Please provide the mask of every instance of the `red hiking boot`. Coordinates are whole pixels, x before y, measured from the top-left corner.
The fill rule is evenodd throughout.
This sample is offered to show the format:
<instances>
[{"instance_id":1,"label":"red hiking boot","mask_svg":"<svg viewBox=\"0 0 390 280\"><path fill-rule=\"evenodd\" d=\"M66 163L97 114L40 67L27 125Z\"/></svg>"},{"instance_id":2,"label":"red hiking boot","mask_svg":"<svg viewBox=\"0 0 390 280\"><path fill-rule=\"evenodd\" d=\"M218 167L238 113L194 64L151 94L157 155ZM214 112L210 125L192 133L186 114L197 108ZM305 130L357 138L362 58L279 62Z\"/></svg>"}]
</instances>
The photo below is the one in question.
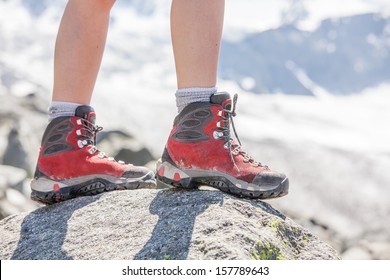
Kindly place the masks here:
<instances>
[{"instance_id":1,"label":"red hiking boot","mask_svg":"<svg viewBox=\"0 0 390 280\"><path fill-rule=\"evenodd\" d=\"M69 117L59 117L52 120L49 124L43 136L41 147L35 174L31 184L31 199L46 204L51 204L81 196L94 195L104 192L123 189L152 188L156 186L155 175L152 171L145 167L134 166L120 161L118 162L98 150L96 146L96 133L103 128L95 125L95 113L91 106L80 106L76 109L75 116Z\"/></svg>"},{"instance_id":2,"label":"red hiking boot","mask_svg":"<svg viewBox=\"0 0 390 280\"><path fill-rule=\"evenodd\" d=\"M235 132L233 120L237 96L232 100L228 93L217 93L210 97L210 103L191 103L175 118L173 127L161 159L157 162L157 179L163 182L177 187L192 188L204 185L208 185L229 193L243 197L264 199L285 196L288 192L289 182L286 176L278 172L272 171L266 166L256 161L241 149L241 145ZM232 126L238 142L232 139L230 133L230 126Z\"/></svg>"}]
</instances>

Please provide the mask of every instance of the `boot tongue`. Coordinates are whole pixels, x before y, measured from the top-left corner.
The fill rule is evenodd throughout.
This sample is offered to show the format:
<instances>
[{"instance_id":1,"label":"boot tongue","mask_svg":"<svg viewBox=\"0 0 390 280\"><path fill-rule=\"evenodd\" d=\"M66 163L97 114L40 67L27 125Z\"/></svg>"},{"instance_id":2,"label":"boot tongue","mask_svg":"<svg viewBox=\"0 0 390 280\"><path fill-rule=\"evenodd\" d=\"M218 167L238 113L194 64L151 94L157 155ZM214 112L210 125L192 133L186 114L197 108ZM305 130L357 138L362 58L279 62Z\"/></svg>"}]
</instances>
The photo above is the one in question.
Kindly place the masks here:
<instances>
[{"instance_id":1,"label":"boot tongue","mask_svg":"<svg viewBox=\"0 0 390 280\"><path fill-rule=\"evenodd\" d=\"M75 116L82 118L88 121L93 124L95 124L96 118L95 112L93 108L90 106L84 105L82 105L77 107L75 112Z\"/></svg>"},{"instance_id":2,"label":"boot tongue","mask_svg":"<svg viewBox=\"0 0 390 280\"><path fill-rule=\"evenodd\" d=\"M225 92L219 92L214 94L210 97L210 101L211 103L220 105L225 109L230 110L232 101L231 96L229 93Z\"/></svg>"}]
</instances>

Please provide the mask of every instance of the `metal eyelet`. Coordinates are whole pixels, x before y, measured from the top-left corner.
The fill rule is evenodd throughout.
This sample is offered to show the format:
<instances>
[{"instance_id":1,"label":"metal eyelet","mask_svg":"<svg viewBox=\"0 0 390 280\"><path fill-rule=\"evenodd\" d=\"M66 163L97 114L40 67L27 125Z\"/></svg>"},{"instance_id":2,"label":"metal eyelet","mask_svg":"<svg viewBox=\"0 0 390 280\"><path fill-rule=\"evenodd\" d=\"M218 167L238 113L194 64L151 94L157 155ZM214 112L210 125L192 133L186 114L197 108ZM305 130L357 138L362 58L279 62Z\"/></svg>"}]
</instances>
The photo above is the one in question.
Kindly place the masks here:
<instances>
[{"instance_id":1,"label":"metal eyelet","mask_svg":"<svg viewBox=\"0 0 390 280\"><path fill-rule=\"evenodd\" d=\"M223 132L218 131L214 131L213 134L214 139L218 139L224 136Z\"/></svg>"},{"instance_id":2,"label":"metal eyelet","mask_svg":"<svg viewBox=\"0 0 390 280\"><path fill-rule=\"evenodd\" d=\"M97 151L97 147L95 146L93 146L90 150L89 148L89 153L92 155L93 154Z\"/></svg>"},{"instance_id":3,"label":"metal eyelet","mask_svg":"<svg viewBox=\"0 0 390 280\"><path fill-rule=\"evenodd\" d=\"M102 159L103 158L105 157L105 154L102 152L101 151L98 155L98 157Z\"/></svg>"},{"instance_id":4,"label":"metal eyelet","mask_svg":"<svg viewBox=\"0 0 390 280\"><path fill-rule=\"evenodd\" d=\"M243 159L244 162L246 163L250 162L252 158L245 153L245 155Z\"/></svg>"},{"instance_id":5,"label":"metal eyelet","mask_svg":"<svg viewBox=\"0 0 390 280\"><path fill-rule=\"evenodd\" d=\"M79 148L83 148L85 145L84 146L84 141L82 140L78 140L77 143Z\"/></svg>"}]
</instances>

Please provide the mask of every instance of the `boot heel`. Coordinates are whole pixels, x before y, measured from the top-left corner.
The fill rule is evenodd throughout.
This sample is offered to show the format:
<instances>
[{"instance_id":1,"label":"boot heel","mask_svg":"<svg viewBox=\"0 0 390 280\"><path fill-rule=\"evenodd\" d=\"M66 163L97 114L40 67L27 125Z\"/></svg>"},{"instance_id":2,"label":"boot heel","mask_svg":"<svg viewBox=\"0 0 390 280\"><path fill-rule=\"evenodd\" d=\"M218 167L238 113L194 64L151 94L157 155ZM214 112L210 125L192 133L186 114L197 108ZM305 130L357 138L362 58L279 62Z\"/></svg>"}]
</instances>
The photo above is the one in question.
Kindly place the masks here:
<instances>
[{"instance_id":1,"label":"boot heel","mask_svg":"<svg viewBox=\"0 0 390 280\"><path fill-rule=\"evenodd\" d=\"M197 188L199 185L190 177L184 172L171 164L172 163L166 162L162 162L161 159L157 162L157 179L162 182L166 184L170 185L174 187L185 188Z\"/></svg>"}]
</instances>

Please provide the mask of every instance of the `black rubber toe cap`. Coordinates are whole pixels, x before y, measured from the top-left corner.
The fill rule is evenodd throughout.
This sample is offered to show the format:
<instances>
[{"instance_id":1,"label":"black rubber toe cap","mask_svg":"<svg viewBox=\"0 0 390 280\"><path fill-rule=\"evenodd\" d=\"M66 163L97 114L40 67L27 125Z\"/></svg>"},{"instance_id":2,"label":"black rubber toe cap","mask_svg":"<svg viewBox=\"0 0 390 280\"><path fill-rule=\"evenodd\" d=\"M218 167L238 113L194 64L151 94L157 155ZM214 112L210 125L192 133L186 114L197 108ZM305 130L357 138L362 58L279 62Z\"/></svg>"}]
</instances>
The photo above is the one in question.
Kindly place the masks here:
<instances>
[{"instance_id":1,"label":"black rubber toe cap","mask_svg":"<svg viewBox=\"0 0 390 280\"><path fill-rule=\"evenodd\" d=\"M128 169L122 176L126 178L133 179L142 178L143 180L147 180L155 178L155 175L153 171L146 167L140 166L130 166Z\"/></svg>"},{"instance_id":2,"label":"black rubber toe cap","mask_svg":"<svg viewBox=\"0 0 390 280\"><path fill-rule=\"evenodd\" d=\"M287 176L281 173L273 171L269 171L271 172L263 172L256 175L252 183L261 187L265 187L276 188L281 185L281 183L288 181Z\"/></svg>"}]
</instances>

